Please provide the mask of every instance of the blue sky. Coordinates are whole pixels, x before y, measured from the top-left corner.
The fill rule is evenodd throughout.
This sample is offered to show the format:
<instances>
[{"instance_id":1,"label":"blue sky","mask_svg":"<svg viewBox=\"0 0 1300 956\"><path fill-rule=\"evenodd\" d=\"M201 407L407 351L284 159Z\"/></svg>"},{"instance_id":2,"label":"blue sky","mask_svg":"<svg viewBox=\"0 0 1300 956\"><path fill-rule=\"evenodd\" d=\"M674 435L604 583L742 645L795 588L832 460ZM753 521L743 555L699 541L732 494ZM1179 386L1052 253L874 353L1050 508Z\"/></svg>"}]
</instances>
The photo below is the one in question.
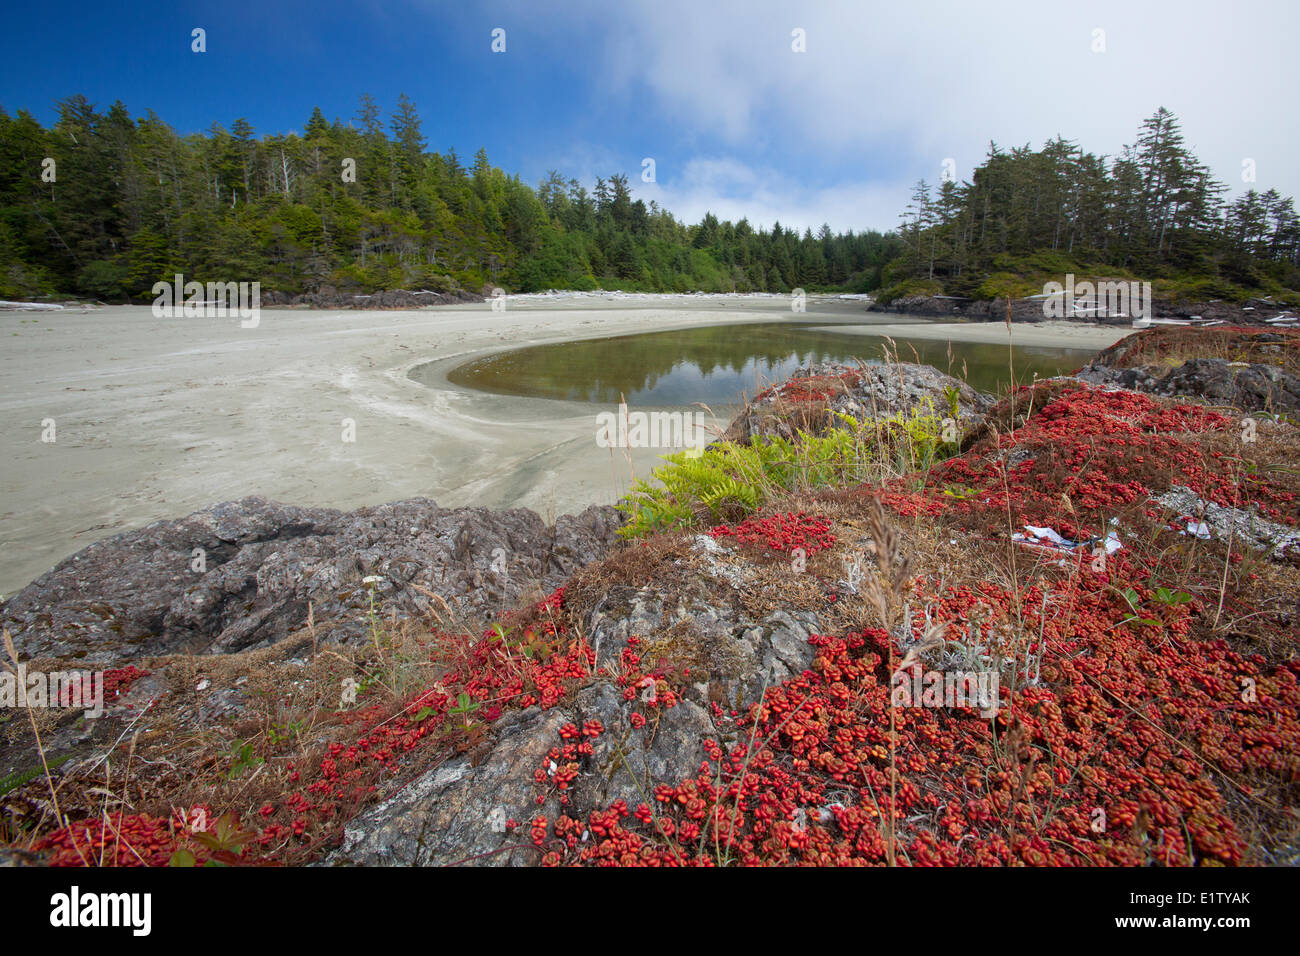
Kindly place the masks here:
<instances>
[{"instance_id":1,"label":"blue sky","mask_svg":"<svg viewBox=\"0 0 1300 956\"><path fill-rule=\"evenodd\" d=\"M427 0L282 2L104 3L50 1L10 6L0 44L0 105L51 121L54 101L80 91L102 108L120 98L136 116L151 108L183 134L246 116L260 133L301 129L314 105L331 117L352 118L360 93L371 92L387 114L403 91L416 101L430 147L470 156L483 145L494 163L534 184L551 167L583 180L625 171L639 196L657 200L689 222L710 209L726 217L813 227L826 220L836 229L892 228L916 179L938 180L945 158L966 178L992 138L1002 145L1035 144L1060 132L1094 152L1115 154L1159 104L1179 114L1188 142L1234 192L1243 191L1242 160L1254 159L1258 187L1300 193L1300 128L1291 102L1300 83L1300 60L1290 49L1300 31L1300 3L1283 0L1144 2L853 2L614 0L555 3L539 0L474 4ZM206 30L207 53L191 52L191 29ZM491 52L493 28L506 30L506 53ZM641 182L642 159L655 159L656 183ZM792 50L795 29L804 30L806 53Z\"/></svg>"}]
</instances>

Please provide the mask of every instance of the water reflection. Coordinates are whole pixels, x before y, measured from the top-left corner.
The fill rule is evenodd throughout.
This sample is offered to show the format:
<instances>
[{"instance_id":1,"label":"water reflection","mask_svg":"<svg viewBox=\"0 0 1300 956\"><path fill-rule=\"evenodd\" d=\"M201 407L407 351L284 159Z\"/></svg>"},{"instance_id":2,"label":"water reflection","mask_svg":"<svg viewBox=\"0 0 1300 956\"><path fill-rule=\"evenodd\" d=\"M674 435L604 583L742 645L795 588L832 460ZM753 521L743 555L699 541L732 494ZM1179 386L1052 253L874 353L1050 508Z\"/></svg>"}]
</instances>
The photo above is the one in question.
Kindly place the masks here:
<instances>
[{"instance_id":1,"label":"water reflection","mask_svg":"<svg viewBox=\"0 0 1300 956\"><path fill-rule=\"evenodd\" d=\"M447 376L453 384L500 394L613 404L623 395L631 406L684 406L699 401L715 407L734 404L812 361L883 362L883 337L839 333L822 328L783 323L715 326L534 346L487 356L456 368ZM1008 348L1004 345L960 343L895 337L900 359L928 364L966 378L977 390L994 391L1008 382ZM1016 380L1067 373L1086 363L1091 350L1018 346L1014 349ZM432 380L431 366L419 366L410 373L415 381Z\"/></svg>"}]
</instances>

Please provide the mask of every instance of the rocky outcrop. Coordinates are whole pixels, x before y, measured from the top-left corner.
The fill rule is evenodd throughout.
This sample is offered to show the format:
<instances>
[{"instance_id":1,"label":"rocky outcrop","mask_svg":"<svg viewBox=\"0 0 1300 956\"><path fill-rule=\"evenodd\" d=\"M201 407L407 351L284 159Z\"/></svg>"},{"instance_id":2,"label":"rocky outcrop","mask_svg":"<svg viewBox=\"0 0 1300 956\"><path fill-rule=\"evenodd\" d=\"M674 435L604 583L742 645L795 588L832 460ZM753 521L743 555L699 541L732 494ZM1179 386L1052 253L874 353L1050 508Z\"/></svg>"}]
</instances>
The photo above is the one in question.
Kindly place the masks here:
<instances>
[{"instance_id":1,"label":"rocky outcrop","mask_svg":"<svg viewBox=\"0 0 1300 956\"><path fill-rule=\"evenodd\" d=\"M950 397L956 396L958 417L963 427L975 424L993 403L993 398L973 390L969 385L930 366L911 363L853 366L836 363L820 363L796 370L786 382L757 396L730 425L725 437L741 443L761 434L792 438L797 427L816 430L837 423L833 412L842 412L860 419L931 413L945 418L951 414ZM810 402L817 405L817 415L813 420L801 413Z\"/></svg>"},{"instance_id":2,"label":"rocky outcrop","mask_svg":"<svg viewBox=\"0 0 1300 956\"><path fill-rule=\"evenodd\" d=\"M978 300L955 296L931 296L917 295L901 297L885 303L874 302L867 307L867 311L934 317L957 318L975 321L1005 321L1007 317L1007 302L1005 298ZM1266 325L1268 319L1284 314L1284 308L1268 300L1252 300L1239 304L1218 301L1206 302L1178 302L1154 299L1151 310L1153 318L1175 318L1204 322L1220 322L1236 325ZM1013 299L1011 303L1011 321L1016 322L1049 322L1042 299ZM1082 322L1120 326L1132 325L1132 316L1099 316L1075 319Z\"/></svg>"},{"instance_id":3,"label":"rocky outcrop","mask_svg":"<svg viewBox=\"0 0 1300 956\"><path fill-rule=\"evenodd\" d=\"M1006 321L1006 300L1002 298L990 300L977 300L953 296L928 296L916 295L900 297L887 303L874 302L867 307L867 311L934 317L960 318L978 321ZM1020 299L1012 301L1011 317L1013 322L1037 322L1046 321L1041 301ZM1116 320L1117 324L1129 324L1130 320Z\"/></svg>"},{"instance_id":4,"label":"rocky outcrop","mask_svg":"<svg viewBox=\"0 0 1300 956\"><path fill-rule=\"evenodd\" d=\"M544 711L536 707L508 713L493 725L494 743L487 757L459 756L424 773L348 824L342 845L325 862L334 865L524 865L537 863L542 853L529 842L527 822L540 813L553 818L561 811L577 819L622 799L629 808L652 803L656 784L691 778L705 758L703 742L711 738L727 746L741 741L733 721L715 718L711 703L737 708L759 699L765 689L804 672L813 665L815 648L808 640L818 624L815 614L777 612L760 622L745 621L711 604L673 606L655 587L614 589L592 613L586 629L597 652L597 679L559 706ZM689 622L680 650L695 661L690 673L699 678L673 706L653 708L653 721L636 728L630 718L633 711L645 711L644 694L629 701L611 678L630 636L662 635L673 622ZM547 767L549 750L561 743L560 728L567 724L579 726L596 719L603 728L562 806L553 795L539 806L534 772ZM511 819L520 825L512 831L505 826Z\"/></svg>"},{"instance_id":5,"label":"rocky outcrop","mask_svg":"<svg viewBox=\"0 0 1300 956\"><path fill-rule=\"evenodd\" d=\"M1174 368L1151 366L1120 368L1094 363L1078 372L1075 377L1091 384L1107 384L1126 389L1169 397L1187 397L1201 399L1216 405L1230 406L1245 411L1258 411L1294 415L1300 413L1300 377L1269 364L1234 362L1219 358L1189 360Z\"/></svg>"},{"instance_id":6,"label":"rocky outcrop","mask_svg":"<svg viewBox=\"0 0 1300 956\"><path fill-rule=\"evenodd\" d=\"M690 777L704 758L703 741L717 732L703 707L688 700L662 711L655 728L634 729L627 718L631 710L613 684L605 680L583 689L568 704L543 711L536 707L508 714L493 726L498 741L488 756L476 765L470 757L459 757L429 771L347 826L342 846L326 862L333 865L524 865L538 862L541 852L528 843L526 822L540 812L553 816L561 809L554 797L539 807L534 772L547 766L547 752L561 741L559 729L570 722L578 726L597 718L606 731L597 739L585 773L572 785L564 811L577 817L621 798L631 807L650 801L656 782ZM511 820L524 824L512 833L505 824Z\"/></svg>"},{"instance_id":7,"label":"rocky outcrop","mask_svg":"<svg viewBox=\"0 0 1300 956\"><path fill-rule=\"evenodd\" d=\"M327 288L317 292L294 295L273 290L261 293L260 303L261 307L292 307L339 310L348 309L380 309L407 310L439 305L485 302L484 296L454 286L442 291L420 290L416 291L388 290L368 295L343 293Z\"/></svg>"},{"instance_id":8,"label":"rocky outcrop","mask_svg":"<svg viewBox=\"0 0 1300 956\"><path fill-rule=\"evenodd\" d=\"M462 613L487 617L534 592L557 588L578 568L603 555L615 542L620 518L611 507L591 507L577 516L563 516L550 528L531 510L443 509L429 499L410 499L349 512L295 507L252 496L95 542L12 596L0 613L21 654L77 659L84 664L106 664L122 657L178 652L226 653L269 644L304 625L310 607L316 624L335 625L329 639L342 641L364 634L372 607L403 617L427 611L433 593Z\"/></svg>"},{"instance_id":9,"label":"rocky outcrop","mask_svg":"<svg viewBox=\"0 0 1300 956\"><path fill-rule=\"evenodd\" d=\"M1188 533L1203 537L1242 544L1277 561L1300 559L1300 530L1264 518L1256 508L1235 508L1223 506L1203 498L1189 488L1176 486L1156 499L1160 505L1177 515L1176 524L1186 524Z\"/></svg>"}]
</instances>

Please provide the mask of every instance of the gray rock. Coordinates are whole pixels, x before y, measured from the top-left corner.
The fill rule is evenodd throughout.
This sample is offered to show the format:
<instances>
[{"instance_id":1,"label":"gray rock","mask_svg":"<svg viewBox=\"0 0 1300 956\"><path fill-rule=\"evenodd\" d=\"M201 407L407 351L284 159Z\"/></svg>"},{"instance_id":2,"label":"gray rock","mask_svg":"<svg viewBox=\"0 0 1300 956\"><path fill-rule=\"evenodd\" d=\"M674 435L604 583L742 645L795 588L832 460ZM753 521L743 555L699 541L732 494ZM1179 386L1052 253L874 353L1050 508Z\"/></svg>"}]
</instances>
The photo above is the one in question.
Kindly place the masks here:
<instances>
[{"instance_id":1,"label":"gray rock","mask_svg":"<svg viewBox=\"0 0 1300 956\"><path fill-rule=\"evenodd\" d=\"M836 363L817 363L791 373L790 382L808 378L843 376L847 373L860 373L832 386L828 405L832 412L845 412L858 420L924 413L932 413L944 418L950 415L949 395L955 392L960 428L974 426L994 403L992 397L976 391L964 382L927 365L911 363L853 366ZM807 427L790 409L791 401L783 398L779 390L774 390L749 404L730 425L725 437L742 443L756 436L774 435L792 439L796 427ZM812 423L813 427L847 427L832 415L824 415L824 422Z\"/></svg>"},{"instance_id":2,"label":"gray rock","mask_svg":"<svg viewBox=\"0 0 1300 956\"><path fill-rule=\"evenodd\" d=\"M441 277L438 290L386 290L371 294L341 293L326 286L315 292L296 295L273 290L261 293L260 304L264 307L286 307L328 309L361 309L374 310L385 309L408 310L447 304L481 303L485 301L483 296L463 289L450 277Z\"/></svg>"},{"instance_id":3,"label":"gray rock","mask_svg":"<svg viewBox=\"0 0 1300 956\"><path fill-rule=\"evenodd\" d=\"M758 699L766 686L773 686L810 668L816 653L807 638L819 628L815 613L777 611L758 622L738 618L732 610L702 603L666 608L663 599L649 587L638 590L625 587L613 589L593 611L586 630L597 653L597 670L615 671L630 636L662 636L667 627L678 622L685 631L677 640L681 656L693 659L692 676L706 673L709 679L705 690L691 689L686 695L702 705L713 699L729 707Z\"/></svg>"},{"instance_id":4,"label":"gray rock","mask_svg":"<svg viewBox=\"0 0 1300 956\"><path fill-rule=\"evenodd\" d=\"M584 720L595 717L601 720L606 732L594 740L593 773L580 778L570 803L589 811L604 808L621 799L632 809L642 802L652 806L654 787L661 783L675 784L694 775L706 755L702 746L704 739L720 736L706 709L691 700L684 700L672 707L658 710L656 723L639 730L632 728L628 718L634 705L624 702L618 690L608 683L602 683L584 691L578 698L579 713Z\"/></svg>"},{"instance_id":5,"label":"gray rock","mask_svg":"<svg viewBox=\"0 0 1300 956\"><path fill-rule=\"evenodd\" d=\"M935 317L958 317L976 321L1006 321L1007 303L1006 298L974 299L957 296L912 295L898 298L886 303L874 302L867 306L867 311ZM1281 307L1269 300L1248 300L1239 304L1219 301L1193 302L1153 299L1151 306L1152 317L1182 318L1204 322L1217 321L1235 325L1264 325L1266 318L1276 314ZM1010 319L1014 322L1042 322L1048 320L1042 299L1012 299ZM1133 321L1130 316L1097 314L1062 320L1127 327ZM1089 279L1105 281L1106 277L1096 276Z\"/></svg>"},{"instance_id":6,"label":"gray rock","mask_svg":"<svg viewBox=\"0 0 1300 956\"><path fill-rule=\"evenodd\" d=\"M1103 384L1168 397L1198 398L1217 405L1224 405L1247 411L1265 411L1295 415L1300 412L1300 378L1273 365L1254 363L1233 363L1224 359L1192 359L1172 369L1155 366L1120 368L1094 363L1079 371L1076 377L1091 384Z\"/></svg>"},{"instance_id":7,"label":"gray rock","mask_svg":"<svg viewBox=\"0 0 1300 956\"><path fill-rule=\"evenodd\" d=\"M1 615L21 654L53 656L100 664L143 654L232 652L270 644L304 625L310 603L314 619L334 641L364 636L372 599L377 612L405 617L427 611L432 591L461 613L489 617L538 590L552 591L583 565L603 555L615 543L620 517L611 507L592 507L575 516L563 516L549 529L531 510L443 509L429 499L411 499L349 512L289 506L254 497L217 505L181 519L163 521L91 544L11 597Z\"/></svg>"},{"instance_id":8,"label":"gray rock","mask_svg":"<svg viewBox=\"0 0 1300 956\"><path fill-rule=\"evenodd\" d=\"M702 742L711 737L726 746L738 742L734 723L716 724L708 703L721 697L726 707L741 707L758 699L766 688L810 668L816 651L807 641L818 625L815 614L777 611L760 622L748 622L721 608L702 603L671 607L652 585L641 589L615 587L592 612L586 632L597 650L597 671L605 673L557 708L507 713L491 728L496 738L489 755L476 765L470 757L457 758L428 771L347 825L343 844L326 859L326 865L531 865L542 855L532 844L527 825L539 812L553 821L561 810L576 819L623 799L630 810L640 803L652 804L654 786L693 778L705 758ZM612 679L630 635L662 642L667 626L685 625L679 649L692 655L709 677L689 689L676 706L655 708L649 722L640 729L632 727L630 714L648 709L639 698L628 702ZM582 761L581 774L565 793L570 802L562 807L553 793L539 806L534 772L548 767L547 751L564 743L558 732L565 723L580 725L597 718L605 730L593 742L593 754ZM512 833L501 828L511 818L521 825Z\"/></svg>"},{"instance_id":9,"label":"gray rock","mask_svg":"<svg viewBox=\"0 0 1300 956\"><path fill-rule=\"evenodd\" d=\"M1261 517L1253 507L1246 510L1223 506L1202 498L1190 489L1182 486L1176 486L1155 500L1179 517L1190 518L1190 527L1178 529L1184 533L1196 533L1196 524L1203 525L1212 538L1226 542L1236 542L1265 553L1271 559L1281 561L1300 558L1300 531L1282 524Z\"/></svg>"},{"instance_id":10,"label":"gray rock","mask_svg":"<svg viewBox=\"0 0 1300 956\"><path fill-rule=\"evenodd\" d=\"M445 865L464 861L493 865L536 863L540 855L530 845L501 852L506 847L528 842L527 822L541 809L534 803L534 771L542 766L548 750L560 743L559 729L574 718L568 710L555 708L545 712L536 707L506 714L493 726L499 740L488 758L474 767L469 757L456 758L430 770L346 826L343 844L325 862L332 865ZM509 818L525 826L511 833L500 827Z\"/></svg>"},{"instance_id":11,"label":"gray rock","mask_svg":"<svg viewBox=\"0 0 1300 956\"><path fill-rule=\"evenodd\" d=\"M506 715L493 727L498 739L489 756L475 766L469 757L455 759L430 770L346 826L343 844L324 861L329 865L526 865L538 862L541 853L532 846L527 823L540 812L552 819L561 811L578 818L621 799L632 809L640 802L651 803L656 783L690 778L704 758L703 740L717 732L705 709L687 700L662 710L653 728L633 729L628 718L633 707L609 681L601 681L582 690L571 703L544 712L536 707ZM547 768L549 750L564 743L558 732L568 722L579 726L592 719L600 719L605 731L597 738L579 779L565 792L570 802L562 808L553 794L543 806L536 803L535 770ZM520 826L511 833L503 825L512 818Z\"/></svg>"}]
</instances>

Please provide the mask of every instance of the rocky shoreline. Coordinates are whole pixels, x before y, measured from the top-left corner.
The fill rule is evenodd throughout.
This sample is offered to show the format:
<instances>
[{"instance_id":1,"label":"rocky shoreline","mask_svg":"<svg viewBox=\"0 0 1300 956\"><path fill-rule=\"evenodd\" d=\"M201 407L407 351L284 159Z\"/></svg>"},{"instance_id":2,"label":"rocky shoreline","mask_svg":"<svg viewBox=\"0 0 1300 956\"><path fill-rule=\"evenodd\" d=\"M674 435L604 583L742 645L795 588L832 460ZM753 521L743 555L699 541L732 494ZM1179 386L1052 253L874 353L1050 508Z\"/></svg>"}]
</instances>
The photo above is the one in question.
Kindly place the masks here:
<instances>
[{"instance_id":1,"label":"rocky shoreline","mask_svg":"<svg viewBox=\"0 0 1300 956\"><path fill-rule=\"evenodd\" d=\"M69 658L104 665L135 654L228 653L268 646L300 626L310 604L318 623L337 625L332 639L346 640L364 633L371 588L386 609L406 617L427 612L430 591L467 614L490 614L494 608L511 607L530 594L555 590L575 572L615 549L622 517L610 506L591 506L548 527L531 509L442 508L426 497L348 511L302 507L252 497L217 504L180 519L161 521L90 544L0 603L0 622L13 636L21 656ZM755 397L737 416L722 437L743 444L761 436L791 439L812 422L790 412L789 391L827 396L816 403L817 420L836 413L872 417L947 412L950 403L966 431L975 431L995 402L960 380L928 366L903 363L859 369L833 362L795 370L787 381ZM1193 357L1172 367L1154 358L1184 333L1168 328L1144 333L1144 350L1128 338L1101 352L1072 378L1085 383L1285 415L1300 416L1300 376L1275 363L1289 339L1282 333L1259 332L1248 337L1251 361ZM1233 343L1240 338L1227 329L1213 333Z\"/></svg>"},{"instance_id":2,"label":"rocky shoreline","mask_svg":"<svg viewBox=\"0 0 1300 956\"><path fill-rule=\"evenodd\" d=\"M103 721L68 714L44 729L44 751L59 755L64 806L90 822L51 831L39 776L25 776L37 756L12 722L0 750L0 809L13 831L44 825L41 841L0 852L0 862L77 864L80 838L111 847L113 836L95 822L103 755L135 727L138 793L220 815L242 800L248 850L212 852L215 861L383 865L742 862L884 862L893 831L877 827L889 755L879 725L894 652L967 660L1016 626L998 557L1014 500L1018 523L1060 529L1026 607L1038 634L1076 622L1069 649L1010 676L1021 707L1004 709L999 732L1045 740L1075 761L1103 760L1109 784L1099 791L1087 775L1035 778L1033 760L953 803L936 831L921 793L944 793L1002 760L983 745L988 719L975 712L902 710L906 854L916 863L979 863L1244 861L1247 850L1228 806L1194 759L1166 759L1158 793L1116 755L1145 738L1132 706L1116 706L1088 684L1091 660L1124 674L1174 675L1199 727L1198 748L1223 747L1251 773L1290 773L1263 741L1300 736L1284 635L1298 623L1285 598L1300 562L1292 470L1295 426L1283 418L1255 418L1259 478L1239 485L1252 498L1219 504L1223 451L1238 452L1242 410L1295 410L1297 333L1161 327L1124 339L1075 377L1047 380L997 402L926 366L809 366L756 397L730 427L735 442L838 428L839 414L883 420L935 412L957 416L960 452L927 473L829 490L790 512L759 509L753 520L623 542L618 511L596 506L548 525L528 510L443 509L425 498L342 512L244 498L103 540L72 556L0 606L5 629L28 664L110 668L115 690ZM1115 819L1143 800L1176 817L1171 790L1196 809L1197 828L1095 841L1087 808L1104 801ZM1050 840L989 827L998 807L1027 797L1014 781L1068 789ZM1128 605L1070 564L1072 540L1124 513L1123 546L1108 571ZM117 820L153 866L202 849L173 821L137 812ZM1227 644L1200 614L1243 544L1250 551L1227 612L1251 623ZM1271 696L1263 710L1233 708L1233 736L1220 727L1215 693L1245 673ZM917 596L895 588L904 622L891 638L889 601L864 584L866 555L884 577L919 574ZM1159 539L1150 560L1191 544L1177 581L1140 563L1145 542ZM720 859L700 841L704 823L739 836ZM1297 854L1283 834L1254 852L1279 863ZM347 683L389 698L393 713L346 697ZM1134 602L1168 633L1150 640L1134 627ZM932 613L953 614L947 639L934 643ZM1165 581L1166 607L1140 587L1155 574ZM1112 685L1107 693L1169 696L1166 689ZM755 793L745 808L727 796L726 779ZM1068 615L1049 610L1049 579ZM398 641L434 659L401 658ZM975 620L1002 621L983 638ZM763 749L745 757L761 724ZM1149 500L1176 510L1152 517Z\"/></svg>"},{"instance_id":3,"label":"rocky shoreline","mask_svg":"<svg viewBox=\"0 0 1300 956\"><path fill-rule=\"evenodd\" d=\"M550 528L528 509L441 508L429 499L411 499L345 512L324 508L303 508L254 497L221 503L177 520L165 520L93 543L28 585L3 604L0 617L22 656L74 659L83 665L109 665L136 655L231 653L268 646L302 627L308 612L334 642L364 637L374 603L405 618L427 613L431 600L440 600L465 615L489 616L535 592L554 590L581 567L604 555L614 543L619 517L611 507L591 506L579 515L562 515Z\"/></svg>"},{"instance_id":4,"label":"rocky shoreline","mask_svg":"<svg viewBox=\"0 0 1300 956\"><path fill-rule=\"evenodd\" d=\"M456 287L446 291L428 291L386 290L372 294L342 293L327 287L317 292L293 295L275 290L261 292L261 308L303 308L337 310L347 309L362 310L409 310L441 305L449 305L485 302L485 296Z\"/></svg>"},{"instance_id":5,"label":"rocky shoreline","mask_svg":"<svg viewBox=\"0 0 1300 956\"><path fill-rule=\"evenodd\" d=\"M1199 324L1220 323L1235 325L1268 325L1268 319L1289 313L1286 309L1266 299L1249 300L1240 304L1217 301L1193 303L1179 303L1157 299L1152 304L1152 318L1177 319ZM1005 321L1007 314L1007 299L979 300L945 296L908 296L893 300L886 304L874 302L867 306L867 311L930 317L957 318L986 322ZM1031 323L1062 320L1046 316L1042 299L1012 299L1011 304L1011 321ZM1132 326L1132 318L1099 315L1078 321L1115 326Z\"/></svg>"}]
</instances>

